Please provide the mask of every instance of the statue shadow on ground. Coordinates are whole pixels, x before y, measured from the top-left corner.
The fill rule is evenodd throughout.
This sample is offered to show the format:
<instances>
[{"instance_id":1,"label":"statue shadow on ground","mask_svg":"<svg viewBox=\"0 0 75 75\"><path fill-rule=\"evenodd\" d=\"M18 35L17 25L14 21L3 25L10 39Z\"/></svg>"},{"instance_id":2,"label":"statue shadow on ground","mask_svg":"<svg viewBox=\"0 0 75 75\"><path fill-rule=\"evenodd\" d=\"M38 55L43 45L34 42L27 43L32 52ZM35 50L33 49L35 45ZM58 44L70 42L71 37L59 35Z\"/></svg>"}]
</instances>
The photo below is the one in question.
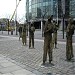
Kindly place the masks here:
<instances>
[{"instance_id":1,"label":"statue shadow on ground","mask_svg":"<svg viewBox=\"0 0 75 75\"><path fill-rule=\"evenodd\" d=\"M21 45L24 46L29 46L27 44L25 45Z\"/></svg>"},{"instance_id":2,"label":"statue shadow on ground","mask_svg":"<svg viewBox=\"0 0 75 75\"><path fill-rule=\"evenodd\" d=\"M52 73L48 73L45 75L54 75Z\"/></svg>"},{"instance_id":3,"label":"statue shadow on ground","mask_svg":"<svg viewBox=\"0 0 75 75\"><path fill-rule=\"evenodd\" d=\"M71 62L75 62L75 59L71 59Z\"/></svg>"},{"instance_id":4,"label":"statue shadow on ground","mask_svg":"<svg viewBox=\"0 0 75 75\"><path fill-rule=\"evenodd\" d=\"M31 47L30 47L29 49L36 49Z\"/></svg>"},{"instance_id":5,"label":"statue shadow on ground","mask_svg":"<svg viewBox=\"0 0 75 75\"><path fill-rule=\"evenodd\" d=\"M42 62L41 67L53 67L55 65L52 63L48 63L48 62L44 64Z\"/></svg>"},{"instance_id":6,"label":"statue shadow on ground","mask_svg":"<svg viewBox=\"0 0 75 75\"><path fill-rule=\"evenodd\" d=\"M75 62L75 59L72 59L71 62Z\"/></svg>"},{"instance_id":7,"label":"statue shadow on ground","mask_svg":"<svg viewBox=\"0 0 75 75\"><path fill-rule=\"evenodd\" d=\"M67 60L66 58L65 61L70 62L75 62L75 59Z\"/></svg>"}]
</instances>

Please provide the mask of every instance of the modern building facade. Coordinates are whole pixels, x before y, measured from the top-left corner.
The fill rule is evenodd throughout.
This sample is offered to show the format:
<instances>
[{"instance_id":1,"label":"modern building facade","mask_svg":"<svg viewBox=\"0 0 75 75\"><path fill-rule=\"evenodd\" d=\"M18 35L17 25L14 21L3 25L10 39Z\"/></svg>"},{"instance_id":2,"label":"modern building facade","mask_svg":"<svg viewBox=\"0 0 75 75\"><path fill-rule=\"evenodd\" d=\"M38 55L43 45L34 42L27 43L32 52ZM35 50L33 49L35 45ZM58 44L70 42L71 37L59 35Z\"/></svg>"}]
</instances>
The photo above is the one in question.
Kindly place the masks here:
<instances>
[{"instance_id":1,"label":"modern building facade","mask_svg":"<svg viewBox=\"0 0 75 75\"><path fill-rule=\"evenodd\" d=\"M46 16L44 16L46 19L47 16L53 14L53 0L28 0L30 1L27 0L27 9L28 9L30 10L26 13L29 13L29 21L31 19L35 20L33 19L40 18L44 15Z\"/></svg>"},{"instance_id":2,"label":"modern building facade","mask_svg":"<svg viewBox=\"0 0 75 75\"><path fill-rule=\"evenodd\" d=\"M26 0L26 18L28 22L34 21L36 24L37 25L39 25L35 27L37 28L41 28L41 27L42 22L41 24L43 18L45 21L49 15L53 15L54 19L57 20L57 18L60 22L63 16L64 13L66 19L67 18L70 16L75 17L75 0Z\"/></svg>"},{"instance_id":3,"label":"modern building facade","mask_svg":"<svg viewBox=\"0 0 75 75\"><path fill-rule=\"evenodd\" d=\"M70 5L69 3L70 7L70 17L71 15L74 19L75 17L75 0L70 0Z\"/></svg>"}]
</instances>

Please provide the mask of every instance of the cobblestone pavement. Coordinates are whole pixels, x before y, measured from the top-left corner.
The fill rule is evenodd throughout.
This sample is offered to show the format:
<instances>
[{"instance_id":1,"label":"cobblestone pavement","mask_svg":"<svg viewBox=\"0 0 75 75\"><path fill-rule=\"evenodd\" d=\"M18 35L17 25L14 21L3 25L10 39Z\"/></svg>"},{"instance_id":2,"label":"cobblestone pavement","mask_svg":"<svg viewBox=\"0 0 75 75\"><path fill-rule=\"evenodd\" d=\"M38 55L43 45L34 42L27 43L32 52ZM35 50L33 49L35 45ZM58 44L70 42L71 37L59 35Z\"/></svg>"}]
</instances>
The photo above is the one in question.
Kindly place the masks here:
<instances>
[{"instance_id":1,"label":"cobblestone pavement","mask_svg":"<svg viewBox=\"0 0 75 75\"><path fill-rule=\"evenodd\" d=\"M0 75L37 75L21 67L17 64L16 64L14 60L11 59L6 57L7 56L3 56L1 53L0 56Z\"/></svg>"},{"instance_id":2,"label":"cobblestone pavement","mask_svg":"<svg viewBox=\"0 0 75 75\"><path fill-rule=\"evenodd\" d=\"M49 62L47 61L45 66L40 65L42 64L43 52L43 40L41 40L35 39L35 49L30 49L28 48L28 44L27 42L27 46L22 46L22 42L18 40L18 37L6 36L4 36L0 35L0 54L1 54L11 59L16 61L15 63L28 70L36 74L37 75L75 75L75 56L73 60L69 62L65 60L67 59L65 57L66 49L65 42L58 42L58 49L53 49L53 59L52 63L55 65L51 65L47 63ZM75 43L73 44L74 50L74 55L75 53Z\"/></svg>"},{"instance_id":3,"label":"cobblestone pavement","mask_svg":"<svg viewBox=\"0 0 75 75\"><path fill-rule=\"evenodd\" d=\"M58 41L62 41L63 42L64 41L65 43L66 39L66 32L64 32L64 40L63 37L63 32L62 31L58 31L58 38L57 36ZM35 33L35 37L33 38L38 39L42 39L43 41L44 37L42 37L42 32L39 30L38 32L36 29ZM2 35L4 35L8 36L8 31L3 31L3 34L2 33L2 31L0 31L1 36ZM17 36L19 36L19 32L18 35L15 35L15 31L14 31L12 36L10 31L9 34L9 36L19 37ZM74 32L73 39L74 44L75 42L75 34Z\"/></svg>"}]
</instances>

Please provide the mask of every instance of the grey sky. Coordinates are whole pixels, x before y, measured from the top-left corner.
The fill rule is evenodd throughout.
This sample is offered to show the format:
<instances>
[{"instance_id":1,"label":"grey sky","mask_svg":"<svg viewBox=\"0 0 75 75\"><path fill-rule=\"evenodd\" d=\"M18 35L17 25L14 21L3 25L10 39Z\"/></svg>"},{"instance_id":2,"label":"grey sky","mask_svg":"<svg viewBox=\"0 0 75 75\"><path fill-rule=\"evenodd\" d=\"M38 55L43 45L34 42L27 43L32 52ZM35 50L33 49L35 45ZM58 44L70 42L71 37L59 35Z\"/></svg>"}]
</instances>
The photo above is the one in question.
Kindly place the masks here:
<instances>
[{"instance_id":1,"label":"grey sky","mask_svg":"<svg viewBox=\"0 0 75 75\"><path fill-rule=\"evenodd\" d=\"M0 18L9 18L10 19L16 7L16 0L1 0L0 5ZM21 1L17 9L17 20L21 22L23 22L25 18L26 9L25 5L26 7L26 0L21 0ZM19 1L20 0L17 0L17 4Z\"/></svg>"}]
</instances>

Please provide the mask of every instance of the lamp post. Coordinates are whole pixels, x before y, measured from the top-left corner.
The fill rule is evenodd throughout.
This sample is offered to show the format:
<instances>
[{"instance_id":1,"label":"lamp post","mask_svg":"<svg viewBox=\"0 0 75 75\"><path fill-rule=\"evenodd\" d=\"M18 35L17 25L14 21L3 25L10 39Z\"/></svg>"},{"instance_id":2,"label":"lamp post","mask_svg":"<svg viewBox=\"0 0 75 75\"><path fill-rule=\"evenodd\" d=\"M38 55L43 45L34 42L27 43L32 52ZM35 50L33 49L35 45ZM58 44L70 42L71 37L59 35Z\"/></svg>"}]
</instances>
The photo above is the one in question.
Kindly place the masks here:
<instances>
[{"instance_id":1,"label":"lamp post","mask_svg":"<svg viewBox=\"0 0 75 75\"><path fill-rule=\"evenodd\" d=\"M65 19L64 21L65 15L65 0L64 1L62 0L62 8L63 18L63 22L62 20L63 24L63 40L64 38L64 31Z\"/></svg>"}]
</instances>

